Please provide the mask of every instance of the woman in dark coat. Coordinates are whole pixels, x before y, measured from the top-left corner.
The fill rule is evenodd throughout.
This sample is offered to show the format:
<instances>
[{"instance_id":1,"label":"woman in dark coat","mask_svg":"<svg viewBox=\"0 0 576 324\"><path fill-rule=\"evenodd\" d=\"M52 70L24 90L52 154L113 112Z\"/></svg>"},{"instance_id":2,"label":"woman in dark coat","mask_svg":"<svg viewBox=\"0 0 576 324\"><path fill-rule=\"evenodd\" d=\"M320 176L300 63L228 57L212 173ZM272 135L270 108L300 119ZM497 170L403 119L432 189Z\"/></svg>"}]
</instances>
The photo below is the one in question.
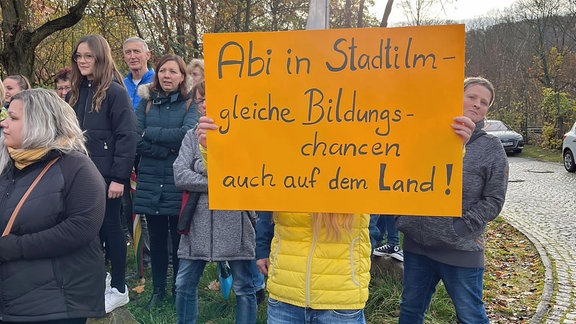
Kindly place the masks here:
<instances>
[{"instance_id":1,"label":"woman in dark coat","mask_svg":"<svg viewBox=\"0 0 576 324\"><path fill-rule=\"evenodd\" d=\"M22 91L14 96L9 107L9 117L0 123L2 130L0 141L0 198L0 231L10 232L0 238L0 323L25 322L34 322L70 324L85 323L87 317L101 317L105 315L104 306L105 275L103 255L98 233L104 217L105 197L105 184L99 172L87 155L82 133L73 110L52 91L40 89ZM11 228L7 225L13 211L28 188L45 166L55 160L24 202Z\"/></svg>"},{"instance_id":2,"label":"woman in dark coat","mask_svg":"<svg viewBox=\"0 0 576 324\"><path fill-rule=\"evenodd\" d=\"M155 68L156 73L152 84L139 87L139 94L142 99L136 110L138 141L137 152L140 156L137 187L134 202L134 213L146 215L150 240L150 247L152 271L153 295L148 307L154 306L166 297L168 258L168 233L171 233L173 280L177 277L178 265L177 253L179 242L177 231L178 217L181 205L182 191L174 185L173 164L178 154L183 139L187 131L196 125L198 117L198 113L190 97L190 85L184 61L177 55L169 54L162 57Z\"/></svg>"},{"instance_id":3,"label":"woman in dark coat","mask_svg":"<svg viewBox=\"0 0 576 324\"><path fill-rule=\"evenodd\" d=\"M106 194L107 194L105 218L100 233L111 264L111 278L104 297L107 313L129 302L128 290L125 281L126 257L126 239L121 226L120 216L123 192L130 189L123 184L128 183L134 163L136 147L136 131L135 118L128 93L122 81L122 75L117 71L108 42L101 35L90 35L80 38L72 54L72 74L71 81L72 87L69 99L70 104L75 110L81 129L86 131L88 149L90 156L107 183Z\"/></svg>"}]
</instances>

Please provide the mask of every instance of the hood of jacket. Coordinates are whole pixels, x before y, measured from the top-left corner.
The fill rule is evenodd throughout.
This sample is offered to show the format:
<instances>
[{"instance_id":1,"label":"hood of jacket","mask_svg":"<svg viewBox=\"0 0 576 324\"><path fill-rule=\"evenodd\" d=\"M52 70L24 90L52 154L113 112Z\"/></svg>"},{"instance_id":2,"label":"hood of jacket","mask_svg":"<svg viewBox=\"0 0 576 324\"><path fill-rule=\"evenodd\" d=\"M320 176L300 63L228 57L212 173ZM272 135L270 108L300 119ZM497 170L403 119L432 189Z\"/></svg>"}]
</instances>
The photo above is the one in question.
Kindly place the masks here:
<instances>
[{"instance_id":1,"label":"hood of jacket","mask_svg":"<svg viewBox=\"0 0 576 324\"><path fill-rule=\"evenodd\" d=\"M153 80L151 83L142 85L138 87L137 93L140 98L144 100L148 100L152 98L154 98L158 96L163 97L159 93L151 91L150 87L153 83ZM186 81L187 91L190 96L193 85L193 82L191 77L187 77L185 83ZM170 93L173 94L174 92Z\"/></svg>"}]
</instances>

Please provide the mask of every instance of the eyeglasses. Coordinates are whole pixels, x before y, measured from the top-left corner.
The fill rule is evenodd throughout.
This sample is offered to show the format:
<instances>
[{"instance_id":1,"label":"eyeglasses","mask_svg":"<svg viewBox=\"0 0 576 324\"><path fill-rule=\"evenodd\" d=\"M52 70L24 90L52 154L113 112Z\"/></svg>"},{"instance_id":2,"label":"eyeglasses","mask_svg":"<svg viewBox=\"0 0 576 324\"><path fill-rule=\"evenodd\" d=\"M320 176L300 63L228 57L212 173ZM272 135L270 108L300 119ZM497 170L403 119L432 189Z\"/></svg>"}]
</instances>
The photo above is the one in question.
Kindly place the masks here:
<instances>
[{"instance_id":1,"label":"eyeglasses","mask_svg":"<svg viewBox=\"0 0 576 324\"><path fill-rule=\"evenodd\" d=\"M194 102L197 106L198 105L204 102L205 102L205 98L197 98L199 99L195 99Z\"/></svg>"},{"instance_id":2,"label":"eyeglasses","mask_svg":"<svg viewBox=\"0 0 576 324\"><path fill-rule=\"evenodd\" d=\"M92 62L95 60L95 56L92 54L80 54L76 53L73 57L73 59L76 63L77 62L81 59L85 59L83 60L87 62Z\"/></svg>"},{"instance_id":3,"label":"eyeglasses","mask_svg":"<svg viewBox=\"0 0 576 324\"><path fill-rule=\"evenodd\" d=\"M71 87L69 86L67 87L59 87L55 89L58 91L70 91L71 89Z\"/></svg>"}]
</instances>

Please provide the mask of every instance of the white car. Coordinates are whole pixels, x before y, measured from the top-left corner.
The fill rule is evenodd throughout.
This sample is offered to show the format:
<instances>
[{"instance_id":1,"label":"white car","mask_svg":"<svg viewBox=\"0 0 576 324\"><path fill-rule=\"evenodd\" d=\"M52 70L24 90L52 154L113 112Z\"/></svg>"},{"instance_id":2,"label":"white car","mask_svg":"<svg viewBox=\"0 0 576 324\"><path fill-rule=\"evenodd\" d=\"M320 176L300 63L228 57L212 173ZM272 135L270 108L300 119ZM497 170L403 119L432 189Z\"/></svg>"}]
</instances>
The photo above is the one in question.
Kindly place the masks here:
<instances>
[{"instance_id":1,"label":"white car","mask_svg":"<svg viewBox=\"0 0 576 324\"><path fill-rule=\"evenodd\" d=\"M562 148L563 160L565 169L569 172L575 172L576 170L575 156L576 150L576 122L568 132L563 135L563 143Z\"/></svg>"},{"instance_id":2,"label":"white car","mask_svg":"<svg viewBox=\"0 0 576 324\"><path fill-rule=\"evenodd\" d=\"M506 153L521 153L524 145L524 141L522 135L514 131L500 120L486 120L485 125L483 129L488 133L494 135L499 138Z\"/></svg>"}]
</instances>

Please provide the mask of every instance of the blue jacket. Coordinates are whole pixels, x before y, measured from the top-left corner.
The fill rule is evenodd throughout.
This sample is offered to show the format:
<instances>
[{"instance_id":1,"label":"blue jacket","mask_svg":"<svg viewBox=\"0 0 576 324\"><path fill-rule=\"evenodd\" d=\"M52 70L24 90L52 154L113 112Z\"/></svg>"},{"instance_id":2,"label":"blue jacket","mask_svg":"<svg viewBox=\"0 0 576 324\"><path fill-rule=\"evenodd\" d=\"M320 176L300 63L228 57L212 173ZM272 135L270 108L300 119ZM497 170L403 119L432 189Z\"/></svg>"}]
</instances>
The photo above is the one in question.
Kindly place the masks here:
<instances>
[{"instance_id":1,"label":"blue jacket","mask_svg":"<svg viewBox=\"0 0 576 324\"><path fill-rule=\"evenodd\" d=\"M135 111L141 99L138 95L138 88L142 85L146 84L151 83L154 77L155 73L153 69L149 69L143 76L139 83L135 85L132 79L132 72L128 72L126 76L123 81L125 85L130 97L132 101L132 106Z\"/></svg>"},{"instance_id":2,"label":"blue jacket","mask_svg":"<svg viewBox=\"0 0 576 324\"><path fill-rule=\"evenodd\" d=\"M272 212L266 211L258 211L258 218L256 226L256 260L261 259L269 258L270 253L271 243L274 233L274 224L272 218Z\"/></svg>"},{"instance_id":3,"label":"blue jacket","mask_svg":"<svg viewBox=\"0 0 576 324\"><path fill-rule=\"evenodd\" d=\"M178 154L183 139L187 132L195 126L199 117L198 111L193 107L187 107L189 96L183 98L178 91L165 95L150 90L148 85L140 87L139 93L142 100L136 110L138 142L137 151L140 157L137 179L137 188L134 201L134 212L138 214L172 216L177 217L181 208L182 190L176 187L174 180L173 164ZM152 102L147 113L146 111L147 102Z\"/></svg>"}]
</instances>

